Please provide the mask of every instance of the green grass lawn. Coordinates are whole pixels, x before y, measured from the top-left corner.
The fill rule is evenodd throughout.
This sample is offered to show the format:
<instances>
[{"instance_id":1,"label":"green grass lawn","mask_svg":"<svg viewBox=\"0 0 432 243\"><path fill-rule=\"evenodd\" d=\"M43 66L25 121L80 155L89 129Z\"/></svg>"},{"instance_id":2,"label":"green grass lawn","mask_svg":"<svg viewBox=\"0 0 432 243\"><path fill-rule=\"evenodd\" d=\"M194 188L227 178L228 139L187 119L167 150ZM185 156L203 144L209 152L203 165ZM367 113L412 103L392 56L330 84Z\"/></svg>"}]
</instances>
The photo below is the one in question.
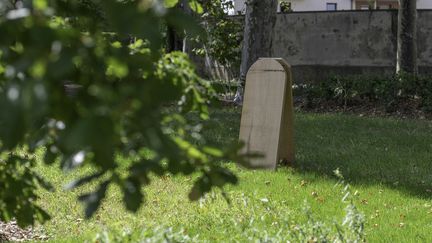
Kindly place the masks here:
<instances>
[{"instance_id":1,"label":"green grass lawn","mask_svg":"<svg viewBox=\"0 0 432 243\"><path fill-rule=\"evenodd\" d=\"M123 207L119 190L112 186L101 208L92 220L83 220L82 206L76 201L76 196L90 187L71 192L63 192L61 187L81 172L64 175L55 168L40 167L41 172L57 186L57 193L43 192L39 203L52 214L53 219L44 225L44 229L51 237L51 242L78 242L94 240L97 234L103 238L105 232L112 237L116 235L125 241L150 238L156 241L169 236L180 241L221 241L226 242L279 241L309 221L303 209L306 204L316 219L332 229L333 222L342 223L347 205L341 201L343 194L340 187L334 187L338 180L332 173L338 167L351 186L351 192L357 192L353 201L366 218L365 231L368 242L432 242L432 122L360 117L335 114L312 114L296 113L295 125L296 161L294 168L279 168L276 172L246 170L227 163L236 173L240 179L239 185L225 188L230 201L229 205L217 190L198 203L188 202L187 194L193 180L188 177L167 177L154 179L152 185L144 189L146 193L146 203L136 215L127 213ZM238 109L225 108L213 112L211 121L206 122L204 136L211 144L226 146L238 137L240 113Z\"/></svg>"}]
</instances>

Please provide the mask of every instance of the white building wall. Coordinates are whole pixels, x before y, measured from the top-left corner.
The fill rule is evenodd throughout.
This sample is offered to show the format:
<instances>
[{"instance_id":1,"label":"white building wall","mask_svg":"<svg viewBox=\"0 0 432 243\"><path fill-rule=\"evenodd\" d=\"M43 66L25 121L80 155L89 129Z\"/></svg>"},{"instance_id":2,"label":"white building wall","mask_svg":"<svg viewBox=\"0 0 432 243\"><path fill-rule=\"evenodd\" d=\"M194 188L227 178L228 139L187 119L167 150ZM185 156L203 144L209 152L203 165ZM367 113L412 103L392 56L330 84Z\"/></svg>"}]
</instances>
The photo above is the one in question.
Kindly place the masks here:
<instances>
[{"instance_id":1,"label":"white building wall","mask_svg":"<svg viewBox=\"0 0 432 243\"><path fill-rule=\"evenodd\" d=\"M326 11L327 3L337 3L337 10L350 10L352 9L351 0L287 0L287 2L291 2L293 11ZM245 9L245 0L234 0L235 6L235 11L237 14L240 10L240 12L244 13ZM432 0L423 0L426 1L432 1Z\"/></svg>"},{"instance_id":2,"label":"white building wall","mask_svg":"<svg viewBox=\"0 0 432 243\"><path fill-rule=\"evenodd\" d=\"M292 7L293 11L326 11L326 3L337 3L337 10L350 10L355 8L352 4L353 0L286 0L292 3ZM432 0L418 0L417 5L418 9L432 9ZM235 13L241 12L244 13L245 9L245 0L234 0L235 8Z\"/></svg>"},{"instance_id":3,"label":"white building wall","mask_svg":"<svg viewBox=\"0 0 432 243\"><path fill-rule=\"evenodd\" d=\"M244 13L245 9L245 0L234 0L234 4L235 12L236 14L240 12L243 13Z\"/></svg>"},{"instance_id":4,"label":"white building wall","mask_svg":"<svg viewBox=\"0 0 432 243\"><path fill-rule=\"evenodd\" d=\"M350 10L352 9L351 0L293 0L292 2L291 0L293 12L294 11L326 11L327 9L327 3L336 3L337 5L337 10Z\"/></svg>"},{"instance_id":5,"label":"white building wall","mask_svg":"<svg viewBox=\"0 0 432 243\"><path fill-rule=\"evenodd\" d=\"M418 9L432 9L432 0L418 0L417 5Z\"/></svg>"}]
</instances>

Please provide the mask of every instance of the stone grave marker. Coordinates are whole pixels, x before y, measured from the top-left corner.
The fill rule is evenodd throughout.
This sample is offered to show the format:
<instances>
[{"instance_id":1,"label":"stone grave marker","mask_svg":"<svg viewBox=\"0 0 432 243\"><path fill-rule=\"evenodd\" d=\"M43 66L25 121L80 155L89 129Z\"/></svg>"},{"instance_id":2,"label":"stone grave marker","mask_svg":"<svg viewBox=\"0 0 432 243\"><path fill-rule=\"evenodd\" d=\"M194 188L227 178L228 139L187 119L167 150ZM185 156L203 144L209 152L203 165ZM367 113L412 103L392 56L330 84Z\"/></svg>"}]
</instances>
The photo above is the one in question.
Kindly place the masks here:
<instances>
[{"instance_id":1,"label":"stone grave marker","mask_svg":"<svg viewBox=\"0 0 432 243\"><path fill-rule=\"evenodd\" d=\"M261 58L251 66L247 74L241 120L240 133L240 140L245 143L242 153L258 153L264 155L264 157L251 159L250 164L252 168L258 168L275 169L278 162L282 160L288 163L294 163L293 116L292 79L291 68L289 64L281 58Z\"/></svg>"}]
</instances>

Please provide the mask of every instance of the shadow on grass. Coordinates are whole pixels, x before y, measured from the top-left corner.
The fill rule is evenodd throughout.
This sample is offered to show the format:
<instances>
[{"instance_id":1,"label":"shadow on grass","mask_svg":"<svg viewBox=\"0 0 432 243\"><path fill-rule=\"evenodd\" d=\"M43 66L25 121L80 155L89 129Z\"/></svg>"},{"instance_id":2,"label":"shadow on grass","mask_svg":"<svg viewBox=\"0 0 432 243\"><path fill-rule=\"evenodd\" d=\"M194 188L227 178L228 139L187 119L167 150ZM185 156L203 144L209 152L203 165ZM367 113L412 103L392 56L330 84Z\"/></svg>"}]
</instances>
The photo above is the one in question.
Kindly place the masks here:
<instances>
[{"instance_id":1,"label":"shadow on grass","mask_svg":"<svg viewBox=\"0 0 432 243\"><path fill-rule=\"evenodd\" d=\"M352 116L336 115L298 114L296 122L296 132L297 158L296 167L298 171L313 172L318 174L333 175L333 170L339 168L345 177L353 184L382 184L394 189L400 190L415 196L432 199L432 123L423 121L386 119L378 118L363 118Z\"/></svg>"},{"instance_id":2,"label":"shadow on grass","mask_svg":"<svg viewBox=\"0 0 432 243\"><path fill-rule=\"evenodd\" d=\"M366 185L381 184L421 198L432 198L432 122L428 121L402 120L378 118L366 118L336 114L301 114L296 114L295 129L296 162L294 166L298 172L312 173L328 177L333 177L333 171L339 168L346 179L352 184L362 184ZM241 110L237 108L224 108L212 112L212 119L205 124L204 135L206 140L216 146L227 146L237 140L239 128Z\"/></svg>"}]
</instances>

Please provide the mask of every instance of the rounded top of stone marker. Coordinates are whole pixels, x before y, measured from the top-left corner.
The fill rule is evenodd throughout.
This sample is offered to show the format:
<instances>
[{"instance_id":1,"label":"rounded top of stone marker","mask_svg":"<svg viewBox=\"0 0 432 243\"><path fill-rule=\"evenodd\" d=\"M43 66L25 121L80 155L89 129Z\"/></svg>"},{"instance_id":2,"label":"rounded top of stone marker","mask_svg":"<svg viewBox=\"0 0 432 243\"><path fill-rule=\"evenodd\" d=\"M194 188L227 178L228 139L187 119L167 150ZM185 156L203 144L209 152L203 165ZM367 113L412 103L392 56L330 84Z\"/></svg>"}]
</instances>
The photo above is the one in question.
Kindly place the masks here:
<instances>
[{"instance_id":1,"label":"rounded top of stone marker","mask_svg":"<svg viewBox=\"0 0 432 243\"><path fill-rule=\"evenodd\" d=\"M273 71L280 71L287 72L291 70L291 66L282 58L260 58L250 67L249 72Z\"/></svg>"}]
</instances>

